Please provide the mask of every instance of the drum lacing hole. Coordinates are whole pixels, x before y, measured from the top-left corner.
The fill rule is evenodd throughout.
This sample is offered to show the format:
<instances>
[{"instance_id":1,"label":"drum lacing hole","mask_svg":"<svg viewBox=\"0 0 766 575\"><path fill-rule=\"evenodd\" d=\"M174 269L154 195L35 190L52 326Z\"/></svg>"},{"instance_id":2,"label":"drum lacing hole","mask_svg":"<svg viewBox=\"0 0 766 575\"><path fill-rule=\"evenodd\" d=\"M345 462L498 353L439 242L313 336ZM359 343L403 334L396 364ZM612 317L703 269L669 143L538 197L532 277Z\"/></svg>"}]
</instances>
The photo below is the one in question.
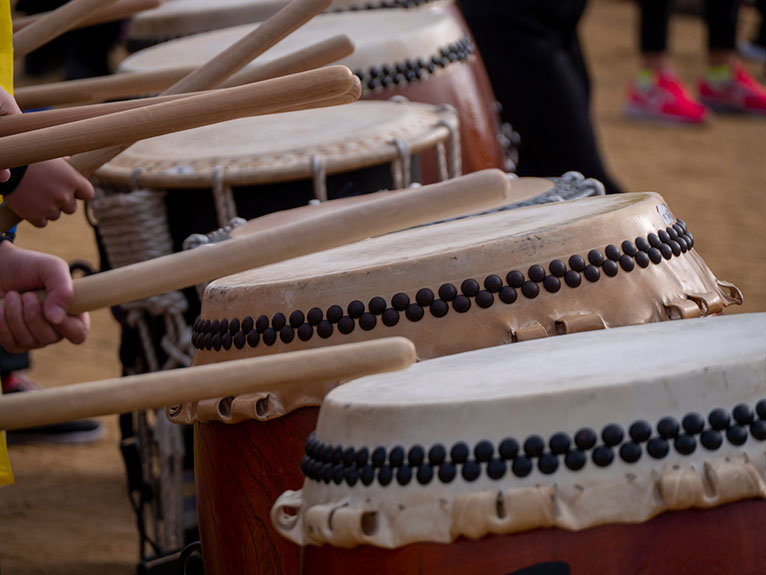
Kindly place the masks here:
<instances>
[{"instance_id":1,"label":"drum lacing hole","mask_svg":"<svg viewBox=\"0 0 766 575\"><path fill-rule=\"evenodd\" d=\"M231 416L231 407L234 397L226 397L221 399L217 403L216 408L219 415L222 419L229 419Z\"/></svg>"},{"instance_id":2,"label":"drum lacing hole","mask_svg":"<svg viewBox=\"0 0 766 575\"><path fill-rule=\"evenodd\" d=\"M496 514L499 519L503 519L506 517L505 500L504 496L502 491L498 491L495 503L495 508Z\"/></svg>"},{"instance_id":3,"label":"drum lacing hole","mask_svg":"<svg viewBox=\"0 0 766 575\"><path fill-rule=\"evenodd\" d=\"M270 411L269 406L269 396L261 398L256 401L255 406L255 412L258 417L264 418L268 415Z\"/></svg>"},{"instance_id":4,"label":"drum lacing hole","mask_svg":"<svg viewBox=\"0 0 766 575\"><path fill-rule=\"evenodd\" d=\"M282 506L279 511L278 520L280 527L287 531L292 530L298 520L299 512L298 508L291 506ZM310 532L311 528L309 528Z\"/></svg>"},{"instance_id":5,"label":"drum lacing hole","mask_svg":"<svg viewBox=\"0 0 766 575\"><path fill-rule=\"evenodd\" d=\"M367 536L372 536L376 533L378 526L377 516L377 512L366 512L361 515L360 522L360 526L363 534Z\"/></svg>"}]
</instances>

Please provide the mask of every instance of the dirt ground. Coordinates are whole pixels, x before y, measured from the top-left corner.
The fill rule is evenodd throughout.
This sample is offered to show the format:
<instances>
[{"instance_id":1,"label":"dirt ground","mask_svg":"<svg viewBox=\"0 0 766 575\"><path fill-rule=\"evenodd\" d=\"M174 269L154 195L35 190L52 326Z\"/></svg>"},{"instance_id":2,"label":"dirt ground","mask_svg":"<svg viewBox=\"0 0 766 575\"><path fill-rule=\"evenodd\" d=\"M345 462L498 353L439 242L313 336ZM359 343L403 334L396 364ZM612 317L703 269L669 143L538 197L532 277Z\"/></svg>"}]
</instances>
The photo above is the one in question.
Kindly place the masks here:
<instances>
[{"instance_id":1,"label":"dirt ground","mask_svg":"<svg viewBox=\"0 0 766 575\"><path fill-rule=\"evenodd\" d=\"M620 116L625 84L637 64L633 38L635 14L631 3L617 0L597 0L592 2L581 32L591 64L595 95L594 110L604 154L613 172L629 191L653 190L663 194L676 215L686 220L696 236L696 247L719 277L737 284L745 294L745 305L731 312L766 311L766 267L762 248L766 242L766 197L766 118L718 117L711 125L700 128L669 127L628 122ZM89 446L13 447L11 453L17 485L0 490L0 574L133 574L138 555L134 519L127 500L123 465L118 451L116 417L103 418L108 431L105 438ZM89 341L79 348L63 343L34 354L35 365L30 375L47 387L118 376L117 329L107 312L92 313L93 329ZM97 261L92 237L81 213L41 230L22 228L19 245L52 252L66 259ZM672 25L672 59L682 76L693 83L703 67L704 30L700 19L676 15ZM749 32L755 18L744 12L741 33ZM764 68L751 67L758 78L764 82Z\"/></svg>"}]
</instances>

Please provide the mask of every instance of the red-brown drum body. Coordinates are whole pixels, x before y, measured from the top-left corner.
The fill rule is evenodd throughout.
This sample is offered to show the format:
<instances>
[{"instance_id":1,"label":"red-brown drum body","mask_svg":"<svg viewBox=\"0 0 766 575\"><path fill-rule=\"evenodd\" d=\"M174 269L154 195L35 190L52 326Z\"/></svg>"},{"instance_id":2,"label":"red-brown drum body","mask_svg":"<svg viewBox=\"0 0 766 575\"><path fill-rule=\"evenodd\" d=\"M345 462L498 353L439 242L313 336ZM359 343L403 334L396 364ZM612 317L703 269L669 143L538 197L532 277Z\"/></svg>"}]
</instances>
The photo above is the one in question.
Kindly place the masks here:
<instances>
[{"instance_id":1,"label":"red-brown drum body","mask_svg":"<svg viewBox=\"0 0 766 575\"><path fill-rule=\"evenodd\" d=\"M504 167L503 153L498 139L499 121L486 73L475 51L472 40L450 8L440 4L436 6L416 9L368 10L327 14L317 17L258 58L257 63L265 62L337 34L347 34L355 45L355 53L337 62L348 66L362 78L364 99L387 99L396 96L433 104L447 104L456 108L460 121L463 172ZM252 30L252 25L228 28L199 34L164 43L135 53L120 64L120 70L124 72L156 70L184 65L199 65Z\"/></svg>"},{"instance_id":2,"label":"red-brown drum body","mask_svg":"<svg viewBox=\"0 0 766 575\"><path fill-rule=\"evenodd\" d=\"M450 544L418 543L392 550L363 546L348 549L325 546L304 548L302 574L307 575L341 575L363 573L367 575L417 575L491 573L503 573L511 575L573 575L603 573L646 575L669 573L676 575L697 575L703 573L735 573L743 575L758 575L765 570L761 543L756 536L766 531L766 501L748 500L713 509L670 512L638 525L613 525L596 527L575 533L554 529L542 529L511 535L493 535L477 540L462 538Z\"/></svg>"},{"instance_id":3,"label":"red-brown drum body","mask_svg":"<svg viewBox=\"0 0 766 575\"><path fill-rule=\"evenodd\" d=\"M289 539L304 546L303 573L441 574L506 573L561 575L596 573L764 573L766 557L762 552L766 487L766 338L766 314L747 314L617 328L464 353L419 363L399 373L364 377L332 390L324 400L316 431L309 439L301 466L306 477L301 492L285 491L272 510L272 523Z\"/></svg>"},{"instance_id":4,"label":"red-brown drum body","mask_svg":"<svg viewBox=\"0 0 766 575\"><path fill-rule=\"evenodd\" d=\"M295 545L279 536L268 519L272 502L288 487L299 488L302 482L299 464L304 452L305 439L316 426L318 408L306 407L269 422L250 420L232 426L219 422L197 423L195 427L195 478L199 527L206 573L216 575L299 573L299 552Z\"/></svg>"}]
</instances>

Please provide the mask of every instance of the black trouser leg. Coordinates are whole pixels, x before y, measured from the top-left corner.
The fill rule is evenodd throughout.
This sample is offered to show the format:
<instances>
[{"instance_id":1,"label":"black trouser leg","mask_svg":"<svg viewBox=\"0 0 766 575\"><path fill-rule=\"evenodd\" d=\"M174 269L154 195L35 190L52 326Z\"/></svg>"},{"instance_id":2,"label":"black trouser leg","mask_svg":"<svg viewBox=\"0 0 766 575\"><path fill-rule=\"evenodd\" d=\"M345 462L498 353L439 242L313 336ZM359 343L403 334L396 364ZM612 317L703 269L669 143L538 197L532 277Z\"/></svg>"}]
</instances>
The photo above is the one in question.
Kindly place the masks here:
<instances>
[{"instance_id":1,"label":"black trouser leg","mask_svg":"<svg viewBox=\"0 0 766 575\"><path fill-rule=\"evenodd\" d=\"M585 3L532 0L467 0L462 6L464 15L472 31L486 65L495 93L503 108L503 117L520 133L522 140L519 152L518 174L524 176L555 176L570 170L576 170L602 181L610 194L622 191L606 172L600 157L589 114L589 87L587 69L577 41L576 26Z\"/></svg>"}]
</instances>

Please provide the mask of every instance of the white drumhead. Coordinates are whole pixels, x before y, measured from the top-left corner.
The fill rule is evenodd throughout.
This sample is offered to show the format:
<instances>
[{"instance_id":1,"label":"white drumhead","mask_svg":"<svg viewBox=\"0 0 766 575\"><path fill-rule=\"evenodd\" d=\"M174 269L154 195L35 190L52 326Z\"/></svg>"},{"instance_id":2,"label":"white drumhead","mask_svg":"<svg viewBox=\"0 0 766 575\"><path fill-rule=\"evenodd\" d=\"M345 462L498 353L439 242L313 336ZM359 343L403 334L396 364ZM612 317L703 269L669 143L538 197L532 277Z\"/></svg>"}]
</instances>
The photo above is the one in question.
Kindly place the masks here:
<instances>
[{"instance_id":1,"label":"white drumhead","mask_svg":"<svg viewBox=\"0 0 766 575\"><path fill-rule=\"evenodd\" d=\"M347 34L355 45L355 53L337 63L347 65L353 70L366 70L373 67L420 59L427 61L463 38L464 33L454 19L443 10L393 10L337 13L318 16L254 60L253 64L264 63L338 34ZM244 25L200 34L164 43L138 52L128 57L120 63L119 72L143 72L185 66L199 66L234 43L252 30L255 25Z\"/></svg>"},{"instance_id":2,"label":"white drumhead","mask_svg":"<svg viewBox=\"0 0 766 575\"><path fill-rule=\"evenodd\" d=\"M460 536L475 538L551 526L574 530L610 523L641 522L669 509L706 508L766 494L766 360L766 313L617 328L476 351L423 362L398 373L366 377L332 390L322 406L315 438L309 441L302 467L307 477L301 494L287 493L277 501L272 517L278 529L296 542L345 546L363 544L396 547L420 541L449 542ZM300 512L287 523L281 509L298 506Z\"/></svg>"},{"instance_id":3,"label":"white drumhead","mask_svg":"<svg viewBox=\"0 0 766 575\"><path fill-rule=\"evenodd\" d=\"M113 182L128 182L135 169L142 168L141 182L145 185L168 186L210 185L213 171L218 166L225 166L227 182L242 184L279 181L312 175L312 157L320 156L329 174L389 162L398 156L394 139L405 140L414 154L446 139L449 131L439 124L453 113L429 105L406 102L384 102L362 101L348 105L245 118L144 140L135 144L97 172L97 179Z\"/></svg>"}]
</instances>

